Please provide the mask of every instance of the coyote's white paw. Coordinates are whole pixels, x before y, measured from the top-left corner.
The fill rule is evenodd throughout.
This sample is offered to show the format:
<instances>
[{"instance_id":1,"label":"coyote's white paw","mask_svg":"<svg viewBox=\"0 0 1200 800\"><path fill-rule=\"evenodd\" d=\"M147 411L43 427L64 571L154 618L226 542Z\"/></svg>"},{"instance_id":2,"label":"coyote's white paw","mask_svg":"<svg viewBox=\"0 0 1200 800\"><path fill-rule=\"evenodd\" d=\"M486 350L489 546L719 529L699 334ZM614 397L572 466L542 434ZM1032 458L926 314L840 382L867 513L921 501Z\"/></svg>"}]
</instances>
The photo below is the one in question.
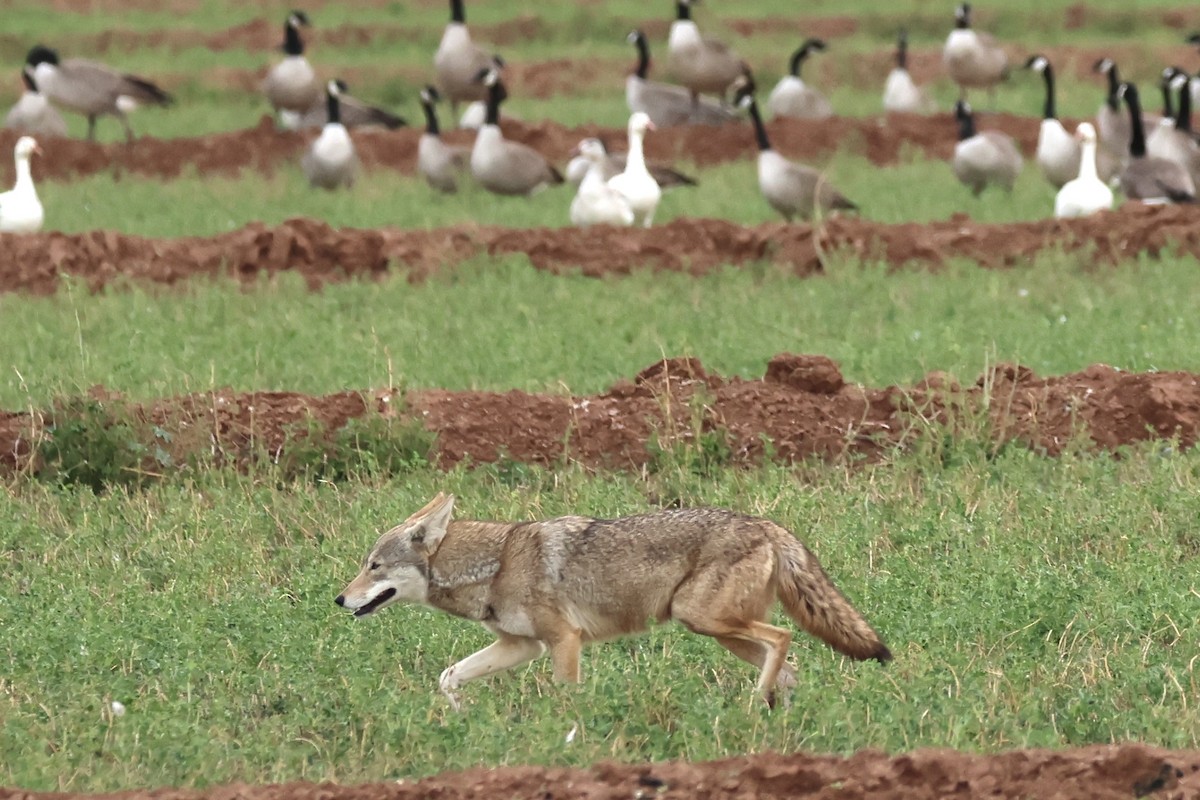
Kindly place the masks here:
<instances>
[{"instance_id":1,"label":"coyote's white paw","mask_svg":"<svg viewBox=\"0 0 1200 800\"><path fill-rule=\"evenodd\" d=\"M461 703L455 691L458 687L460 683L455 674L455 667L452 666L443 671L439 679L439 687L441 692L446 698L455 712L462 712Z\"/></svg>"}]
</instances>

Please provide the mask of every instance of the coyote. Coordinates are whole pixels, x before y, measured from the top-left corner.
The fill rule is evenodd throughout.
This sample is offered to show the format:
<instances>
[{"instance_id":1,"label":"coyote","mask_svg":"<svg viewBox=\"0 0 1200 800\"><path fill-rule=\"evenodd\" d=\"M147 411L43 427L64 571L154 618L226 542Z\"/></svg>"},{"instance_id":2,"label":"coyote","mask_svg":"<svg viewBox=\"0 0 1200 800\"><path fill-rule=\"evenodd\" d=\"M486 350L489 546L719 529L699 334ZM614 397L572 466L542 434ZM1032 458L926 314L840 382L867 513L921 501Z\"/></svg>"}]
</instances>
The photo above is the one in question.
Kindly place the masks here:
<instances>
[{"instance_id":1,"label":"coyote","mask_svg":"<svg viewBox=\"0 0 1200 800\"><path fill-rule=\"evenodd\" d=\"M439 493L430 503L376 540L359 573L334 601L360 618L396 602L417 602L481 623L499 638L489 646L452 665L440 675L439 687L455 709L459 708L456 690L464 683L526 663L550 650L556 680L579 683L581 644L646 630L649 621L675 619L694 632L712 637L725 648L761 670L756 690L774 708L777 689L786 691L796 684L794 667L785 662L792 632L765 622L777 597L797 624L842 653L856 659L891 660L891 654L877 633L832 583L812 553L787 530L774 522L720 509L665 510L612 520L570 516L535 522L495 522L451 519L454 496Z\"/></svg>"}]
</instances>

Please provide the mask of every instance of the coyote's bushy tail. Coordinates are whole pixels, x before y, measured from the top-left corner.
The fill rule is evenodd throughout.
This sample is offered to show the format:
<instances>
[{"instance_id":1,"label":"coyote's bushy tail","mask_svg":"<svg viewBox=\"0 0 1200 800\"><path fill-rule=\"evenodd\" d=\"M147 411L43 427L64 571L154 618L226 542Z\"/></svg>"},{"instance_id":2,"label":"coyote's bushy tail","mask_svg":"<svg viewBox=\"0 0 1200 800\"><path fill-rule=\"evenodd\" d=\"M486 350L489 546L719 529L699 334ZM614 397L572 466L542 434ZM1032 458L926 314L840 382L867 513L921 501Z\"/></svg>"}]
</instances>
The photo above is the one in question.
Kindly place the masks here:
<instances>
[{"instance_id":1,"label":"coyote's bushy tail","mask_svg":"<svg viewBox=\"0 0 1200 800\"><path fill-rule=\"evenodd\" d=\"M878 634L837 588L822 568L815 555L789 533L785 534L779 550L780 559L778 595L789 615L808 632L825 642L838 652L858 660L875 659L882 663L891 660L892 655Z\"/></svg>"}]
</instances>

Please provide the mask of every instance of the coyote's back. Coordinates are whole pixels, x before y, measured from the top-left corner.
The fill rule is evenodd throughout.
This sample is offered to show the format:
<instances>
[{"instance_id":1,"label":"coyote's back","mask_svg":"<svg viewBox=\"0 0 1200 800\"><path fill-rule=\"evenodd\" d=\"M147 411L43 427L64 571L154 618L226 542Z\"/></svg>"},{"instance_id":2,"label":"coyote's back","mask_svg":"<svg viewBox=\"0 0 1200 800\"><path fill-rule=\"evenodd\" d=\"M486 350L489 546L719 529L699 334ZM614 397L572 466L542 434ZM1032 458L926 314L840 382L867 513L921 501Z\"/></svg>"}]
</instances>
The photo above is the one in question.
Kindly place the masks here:
<instances>
[{"instance_id":1,"label":"coyote's back","mask_svg":"<svg viewBox=\"0 0 1200 800\"><path fill-rule=\"evenodd\" d=\"M382 536L364 561L363 570L336 600L360 617L396 601L421 602L482 623L499 637L492 645L445 670L440 687L450 698L461 683L521 664L550 649L556 678L573 682L580 679L579 656L582 643L643 631L650 620L676 619L695 632L712 637L736 655L760 668L758 688L771 705L777 689L795 685L795 671L785 660L792 633L767 622L776 599L800 626L851 658L887 661L892 655L877 633L832 583L813 554L788 531L772 521L720 509L667 510L611 520L567 516L539 522L507 523L450 520L454 497L441 495L406 521Z\"/></svg>"}]
</instances>

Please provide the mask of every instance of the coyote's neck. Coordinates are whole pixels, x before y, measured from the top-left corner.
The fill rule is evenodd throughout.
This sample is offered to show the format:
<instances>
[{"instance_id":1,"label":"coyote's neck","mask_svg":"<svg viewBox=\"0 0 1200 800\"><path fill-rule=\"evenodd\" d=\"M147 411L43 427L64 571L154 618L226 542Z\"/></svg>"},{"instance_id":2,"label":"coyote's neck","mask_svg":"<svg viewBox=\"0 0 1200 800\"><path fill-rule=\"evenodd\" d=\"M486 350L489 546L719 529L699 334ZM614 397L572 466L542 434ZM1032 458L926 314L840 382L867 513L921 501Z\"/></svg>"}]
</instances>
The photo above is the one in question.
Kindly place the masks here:
<instances>
[{"instance_id":1,"label":"coyote's neck","mask_svg":"<svg viewBox=\"0 0 1200 800\"><path fill-rule=\"evenodd\" d=\"M451 522L444 538L430 562L428 604L448 613L474 620L485 620L491 616L490 606L491 584L500 568L501 555L506 536L513 526L509 523L484 522L464 520Z\"/></svg>"}]
</instances>

